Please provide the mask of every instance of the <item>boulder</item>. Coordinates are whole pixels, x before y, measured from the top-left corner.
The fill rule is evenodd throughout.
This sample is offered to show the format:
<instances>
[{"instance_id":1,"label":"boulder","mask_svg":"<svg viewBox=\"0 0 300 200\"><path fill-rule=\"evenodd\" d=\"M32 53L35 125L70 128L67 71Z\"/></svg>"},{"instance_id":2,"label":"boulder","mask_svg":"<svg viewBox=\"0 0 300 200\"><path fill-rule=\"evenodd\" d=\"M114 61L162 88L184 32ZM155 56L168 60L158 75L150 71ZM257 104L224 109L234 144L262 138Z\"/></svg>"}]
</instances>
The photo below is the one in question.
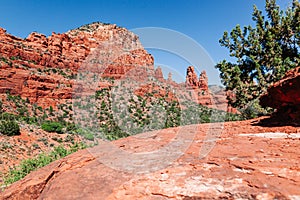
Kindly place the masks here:
<instances>
[{"instance_id":1,"label":"boulder","mask_svg":"<svg viewBox=\"0 0 300 200\"><path fill-rule=\"evenodd\" d=\"M291 121L300 122L300 67L298 67L288 72L287 72L286 76L281 80L275 83L269 88L268 87L267 93L263 95L260 99L260 104L264 107L270 107L276 109L275 117L282 119L286 121Z\"/></svg>"}]
</instances>

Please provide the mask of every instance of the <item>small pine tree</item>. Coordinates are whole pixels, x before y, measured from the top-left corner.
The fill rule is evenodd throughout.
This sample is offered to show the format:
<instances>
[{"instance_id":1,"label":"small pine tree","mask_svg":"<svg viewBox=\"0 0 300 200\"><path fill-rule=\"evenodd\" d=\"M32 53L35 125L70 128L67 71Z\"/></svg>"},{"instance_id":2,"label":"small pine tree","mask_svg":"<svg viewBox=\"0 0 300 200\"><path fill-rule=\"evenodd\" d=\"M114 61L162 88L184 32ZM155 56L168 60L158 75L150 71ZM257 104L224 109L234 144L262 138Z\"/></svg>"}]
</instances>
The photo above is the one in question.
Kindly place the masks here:
<instances>
[{"instance_id":1,"label":"small pine tree","mask_svg":"<svg viewBox=\"0 0 300 200\"><path fill-rule=\"evenodd\" d=\"M298 0L293 0L292 5L285 12L280 9L275 0L266 0L265 10L267 16L263 16L262 11L258 10L255 5L252 18L255 23L255 27L249 26L242 28L238 25L229 33L225 31L222 39L220 39L220 44L228 49L231 57L236 59L235 63L229 62L225 60L216 65L216 68L220 70L221 74L222 83L226 86L226 90L232 91L235 95L228 99L230 104L234 107L241 108L245 108L251 102L259 98L267 89L270 85L284 76L287 71L298 66L300 62L300 4Z\"/></svg>"}]
</instances>

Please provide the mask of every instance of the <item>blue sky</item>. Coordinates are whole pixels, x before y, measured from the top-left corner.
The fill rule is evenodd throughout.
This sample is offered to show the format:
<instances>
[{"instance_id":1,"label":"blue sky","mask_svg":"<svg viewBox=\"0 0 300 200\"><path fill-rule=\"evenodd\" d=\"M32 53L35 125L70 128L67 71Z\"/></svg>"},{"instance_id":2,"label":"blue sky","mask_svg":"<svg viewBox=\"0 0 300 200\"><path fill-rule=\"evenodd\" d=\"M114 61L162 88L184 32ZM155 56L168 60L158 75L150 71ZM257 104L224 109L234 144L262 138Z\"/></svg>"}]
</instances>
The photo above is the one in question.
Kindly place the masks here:
<instances>
[{"instance_id":1,"label":"blue sky","mask_svg":"<svg viewBox=\"0 0 300 200\"><path fill-rule=\"evenodd\" d=\"M208 53L214 62L216 63L224 59L229 59L227 50L219 45L218 41L222 36L225 30L230 31L236 24L247 25L252 23L251 16L254 3L263 11L265 0L81 0L29 0L25 1L21 0L1 0L0 26L6 29L9 33L23 38L27 37L30 32L35 31L49 35L53 32L61 33L91 22L98 21L115 24L130 29L145 27L159 27L171 29L187 35L201 45ZM156 63L169 66L184 77L186 68L189 62L169 53L156 50L148 50L154 55ZM289 4L290 0L277 0L277 3L283 8ZM218 83L218 75L216 71L213 78L209 76L211 84ZM212 66L195 66L201 70Z\"/></svg>"}]
</instances>

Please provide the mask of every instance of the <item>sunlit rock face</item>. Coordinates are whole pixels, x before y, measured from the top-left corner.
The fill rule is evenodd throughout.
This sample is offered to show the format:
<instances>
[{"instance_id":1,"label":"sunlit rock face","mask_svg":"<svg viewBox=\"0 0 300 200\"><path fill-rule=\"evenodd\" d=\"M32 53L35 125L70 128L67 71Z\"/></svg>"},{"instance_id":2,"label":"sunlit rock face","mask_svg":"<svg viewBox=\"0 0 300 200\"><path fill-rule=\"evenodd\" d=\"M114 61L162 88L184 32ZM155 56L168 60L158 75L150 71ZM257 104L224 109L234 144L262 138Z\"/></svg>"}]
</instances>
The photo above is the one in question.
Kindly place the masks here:
<instances>
[{"instance_id":1,"label":"sunlit rock face","mask_svg":"<svg viewBox=\"0 0 300 200\"><path fill-rule=\"evenodd\" d=\"M0 74L0 93L9 92L14 95L19 95L30 100L30 102L34 102L43 107L54 106L63 100L72 98L72 87L76 78L77 71L81 68L83 63L88 59L90 55L103 49L98 49L110 42L110 51L117 49L125 53L116 56L101 74L103 77L118 78L122 77L125 73L134 68L143 67L153 69L153 57L145 51L136 35L124 28L120 28L115 25L99 23L92 23L61 34L53 33L48 37L42 34L34 32L24 39L19 38L9 34L4 29L0 28L0 65L1 69Z\"/></svg>"}]
</instances>

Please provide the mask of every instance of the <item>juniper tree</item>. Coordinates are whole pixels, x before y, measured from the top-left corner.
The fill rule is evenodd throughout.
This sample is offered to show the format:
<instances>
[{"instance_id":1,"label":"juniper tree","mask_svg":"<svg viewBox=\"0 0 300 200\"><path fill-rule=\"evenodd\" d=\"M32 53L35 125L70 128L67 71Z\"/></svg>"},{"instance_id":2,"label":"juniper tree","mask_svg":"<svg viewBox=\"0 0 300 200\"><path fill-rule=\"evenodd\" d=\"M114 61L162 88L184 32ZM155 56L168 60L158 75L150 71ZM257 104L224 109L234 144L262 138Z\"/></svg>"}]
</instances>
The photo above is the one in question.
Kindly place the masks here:
<instances>
[{"instance_id":1,"label":"juniper tree","mask_svg":"<svg viewBox=\"0 0 300 200\"><path fill-rule=\"evenodd\" d=\"M284 11L276 4L276 0L266 0L265 8L266 16L254 5L252 20L253 19L255 26L246 26L242 28L239 24L229 33L225 31L220 41L220 45L229 48L230 56L235 58L235 62L229 62L224 60L215 66L220 72L220 76L226 89L232 91L235 95L228 100L231 105L238 108L245 108L249 102L256 100L264 93L269 85L282 78L287 71L299 65L300 58L299 54L300 48L300 6L298 0L293 0L292 4Z\"/></svg>"}]
</instances>

